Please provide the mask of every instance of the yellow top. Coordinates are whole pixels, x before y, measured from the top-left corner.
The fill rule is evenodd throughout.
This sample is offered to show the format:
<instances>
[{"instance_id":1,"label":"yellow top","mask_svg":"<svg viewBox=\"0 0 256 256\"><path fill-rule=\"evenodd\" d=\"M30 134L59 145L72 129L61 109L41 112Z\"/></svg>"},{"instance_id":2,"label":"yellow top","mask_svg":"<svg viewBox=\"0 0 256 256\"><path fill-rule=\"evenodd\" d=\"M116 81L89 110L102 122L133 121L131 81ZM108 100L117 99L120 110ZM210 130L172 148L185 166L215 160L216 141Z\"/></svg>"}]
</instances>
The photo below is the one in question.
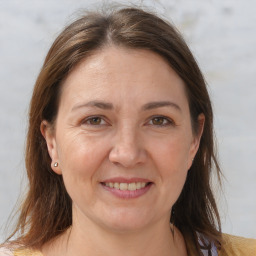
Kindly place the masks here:
<instances>
[{"instance_id":1,"label":"yellow top","mask_svg":"<svg viewBox=\"0 0 256 256\"><path fill-rule=\"evenodd\" d=\"M230 235L224 234L223 235L223 240L222 249L218 253L219 256L256 256L256 240L254 239L249 239ZM14 251L14 256L43 256L41 252L37 251L34 251L26 249L27 250L18 250Z\"/></svg>"},{"instance_id":2,"label":"yellow top","mask_svg":"<svg viewBox=\"0 0 256 256\"><path fill-rule=\"evenodd\" d=\"M218 251L219 256L256 256L256 241L255 239L251 239L235 236L231 235L223 234L223 241L222 248L223 248L219 253Z\"/></svg>"},{"instance_id":3,"label":"yellow top","mask_svg":"<svg viewBox=\"0 0 256 256\"><path fill-rule=\"evenodd\" d=\"M43 255L40 251L36 251L27 249L22 249L24 250L18 250L14 251L14 256L43 256Z\"/></svg>"}]
</instances>

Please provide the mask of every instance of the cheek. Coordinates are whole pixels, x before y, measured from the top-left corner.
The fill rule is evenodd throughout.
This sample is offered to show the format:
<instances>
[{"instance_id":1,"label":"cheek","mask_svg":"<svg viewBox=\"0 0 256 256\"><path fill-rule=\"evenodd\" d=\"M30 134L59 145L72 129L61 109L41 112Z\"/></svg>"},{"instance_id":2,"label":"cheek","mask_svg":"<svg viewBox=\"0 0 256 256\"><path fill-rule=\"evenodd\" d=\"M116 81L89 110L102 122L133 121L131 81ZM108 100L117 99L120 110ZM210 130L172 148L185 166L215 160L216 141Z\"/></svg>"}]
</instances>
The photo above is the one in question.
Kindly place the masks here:
<instances>
[{"instance_id":1,"label":"cheek","mask_svg":"<svg viewBox=\"0 0 256 256\"><path fill-rule=\"evenodd\" d=\"M99 169L102 163L106 158L106 154L107 150L104 146L109 144L101 140L93 138L87 137L83 134L79 134L73 136L63 137L60 141L61 143L58 150L60 161L60 166L64 180L68 184L72 184L74 187L78 184L83 184L85 185L92 182L96 183Z\"/></svg>"},{"instance_id":2,"label":"cheek","mask_svg":"<svg viewBox=\"0 0 256 256\"><path fill-rule=\"evenodd\" d=\"M166 141L161 146L153 148L156 152L154 157L159 176L160 182L162 188L162 192L168 200L175 202L178 197L184 185L186 178L188 169L187 167L189 152L188 145L181 142L177 138L172 140Z\"/></svg>"},{"instance_id":3,"label":"cheek","mask_svg":"<svg viewBox=\"0 0 256 256\"><path fill-rule=\"evenodd\" d=\"M74 204L79 208L85 205L90 205L91 207L95 204L97 196L94 192L98 190L97 189L101 165L105 159L107 149L102 146L105 145L109 145L106 142L93 139L80 134L76 136L71 136L68 138L63 137L61 141L62 143L59 148L60 158L60 166L62 173L63 178L66 189Z\"/></svg>"},{"instance_id":4,"label":"cheek","mask_svg":"<svg viewBox=\"0 0 256 256\"><path fill-rule=\"evenodd\" d=\"M177 138L171 138L173 139L166 140L162 143L160 144L154 143L155 160L158 164L162 166L161 170L165 170L168 174L171 170L171 172L178 172L187 171L187 165L189 158L189 143L184 142L184 140Z\"/></svg>"}]
</instances>

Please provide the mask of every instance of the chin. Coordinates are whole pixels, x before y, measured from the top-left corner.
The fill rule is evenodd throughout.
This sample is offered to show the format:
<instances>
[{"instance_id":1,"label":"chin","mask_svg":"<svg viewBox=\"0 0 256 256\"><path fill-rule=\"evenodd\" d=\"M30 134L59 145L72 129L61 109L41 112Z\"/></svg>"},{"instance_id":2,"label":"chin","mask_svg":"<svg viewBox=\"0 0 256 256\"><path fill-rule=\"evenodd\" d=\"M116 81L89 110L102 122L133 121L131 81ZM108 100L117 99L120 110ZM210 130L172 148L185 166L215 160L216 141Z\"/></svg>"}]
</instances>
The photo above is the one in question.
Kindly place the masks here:
<instances>
[{"instance_id":1,"label":"chin","mask_svg":"<svg viewBox=\"0 0 256 256\"><path fill-rule=\"evenodd\" d=\"M124 212L115 213L111 212L109 218L108 218L103 221L104 225L108 227L107 228L119 233L121 233L137 231L144 228L151 222L151 218L142 214L138 212L135 213L133 212L126 211Z\"/></svg>"},{"instance_id":2,"label":"chin","mask_svg":"<svg viewBox=\"0 0 256 256\"><path fill-rule=\"evenodd\" d=\"M124 233L128 234L129 233L137 232L139 230L143 230L141 229L146 228L144 227L146 226L141 223L138 224L133 222L120 223L116 223L117 222L113 223L109 223L108 227L107 228L113 232L116 233L124 234Z\"/></svg>"}]
</instances>

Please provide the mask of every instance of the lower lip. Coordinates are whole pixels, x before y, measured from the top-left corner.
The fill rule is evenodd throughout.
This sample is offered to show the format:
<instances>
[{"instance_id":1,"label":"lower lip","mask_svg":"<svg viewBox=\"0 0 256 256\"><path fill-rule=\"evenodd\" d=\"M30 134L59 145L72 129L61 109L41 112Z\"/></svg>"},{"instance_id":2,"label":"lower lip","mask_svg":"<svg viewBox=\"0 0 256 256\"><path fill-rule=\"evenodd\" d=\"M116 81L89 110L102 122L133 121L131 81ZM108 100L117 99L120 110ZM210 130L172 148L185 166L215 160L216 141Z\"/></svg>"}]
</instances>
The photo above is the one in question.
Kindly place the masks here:
<instances>
[{"instance_id":1,"label":"lower lip","mask_svg":"<svg viewBox=\"0 0 256 256\"><path fill-rule=\"evenodd\" d=\"M130 199L137 198L143 195L148 192L151 187L154 184L152 183L149 184L143 188L132 191L128 190L121 190L109 187L101 183L102 187L106 190L110 192L116 196L120 198Z\"/></svg>"}]
</instances>

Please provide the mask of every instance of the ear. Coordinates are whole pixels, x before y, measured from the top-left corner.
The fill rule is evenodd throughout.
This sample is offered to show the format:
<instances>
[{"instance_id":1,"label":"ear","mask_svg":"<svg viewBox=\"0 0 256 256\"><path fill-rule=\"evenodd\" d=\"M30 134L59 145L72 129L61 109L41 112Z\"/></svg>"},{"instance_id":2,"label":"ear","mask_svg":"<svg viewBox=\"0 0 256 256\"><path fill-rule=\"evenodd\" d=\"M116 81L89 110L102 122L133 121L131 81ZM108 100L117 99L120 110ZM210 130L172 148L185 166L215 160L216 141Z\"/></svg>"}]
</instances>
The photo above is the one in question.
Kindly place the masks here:
<instances>
[{"instance_id":1,"label":"ear","mask_svg":"<svg viewBox=\"0 0 256 256\"><path fill-rule=\"evenodd\" d=\"M54 131L52 125L48 122L44 120L44 121L41 122L40 129L41 133L45 139L47 144L48 152L52 160L51 165L52 170L57 174L61 175L62 174L61 170L59 166L59 159L58 155L56 139ZM58 163L56 167L55 164L55 163Z\"/></svg>"},{"instance_id":2,"label":"ear","mask_svg":"<svg viewBox=\"0 0 256 256\"><path fill-rule=\"evenodd\" d=\"M198 117L197 121L198 123L198 129L194 135L193 138L190 148L188 164L188 168L189 170L191 166L198 150L199 149L201 137L203 133L205 120L205 117L203 113L201 113Z\"/></svg>"}]
</instances>

